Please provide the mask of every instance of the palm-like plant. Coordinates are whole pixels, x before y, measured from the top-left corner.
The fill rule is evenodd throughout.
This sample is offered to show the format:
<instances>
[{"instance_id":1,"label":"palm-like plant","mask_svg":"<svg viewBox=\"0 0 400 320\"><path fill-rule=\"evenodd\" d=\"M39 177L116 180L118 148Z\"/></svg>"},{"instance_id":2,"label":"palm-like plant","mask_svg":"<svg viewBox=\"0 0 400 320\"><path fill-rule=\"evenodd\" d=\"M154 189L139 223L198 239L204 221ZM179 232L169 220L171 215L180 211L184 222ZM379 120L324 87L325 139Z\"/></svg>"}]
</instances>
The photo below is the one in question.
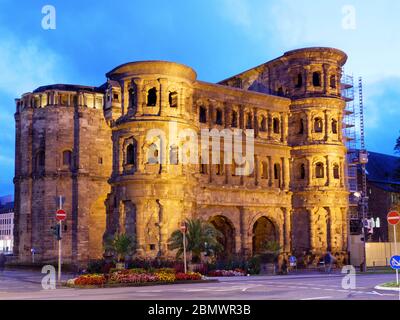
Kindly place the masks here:
<instances>
[{"instance_id":1,"label":"palm-like plant","mask_svg":"<svg viewBox=\"0 0 400 320\"><path fill-rule=\"evenodd\" d=\"M200 261L202 251L212 254L222 251L223 249L222 245L218 242L218 238L223 235L210 223L200 219L187 219L185 222L187 227L186 238L186 251L192 253L192 262L196 263ZM183 254L183 233L179 230L175 230L172 234L168 242L169 248L172 250L177 249L177 259Z\"/></svg>"},{"instance_id":2,"label":"palm-like plant","mask_svg":"<svg viewBox=\"0 0 400 320\"><path fill-rule=\"evenodd\" d=\"M134 251L135 247L134 239L124 233L118 234L120 233L116 233L113 237L107 238L105 242L105 249L109 251L111 251L116 254L119 262L123 262L124 261L126 256L130 255Z\"/></svg>"}]
</instances>

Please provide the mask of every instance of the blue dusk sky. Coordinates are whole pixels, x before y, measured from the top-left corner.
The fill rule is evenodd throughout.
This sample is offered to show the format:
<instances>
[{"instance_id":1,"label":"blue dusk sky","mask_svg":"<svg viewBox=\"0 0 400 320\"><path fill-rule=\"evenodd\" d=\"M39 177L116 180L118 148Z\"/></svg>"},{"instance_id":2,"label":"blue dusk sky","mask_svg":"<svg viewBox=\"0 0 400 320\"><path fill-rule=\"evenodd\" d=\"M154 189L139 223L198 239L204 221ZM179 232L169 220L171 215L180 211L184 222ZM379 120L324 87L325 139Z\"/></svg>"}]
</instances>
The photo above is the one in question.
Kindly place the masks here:
<instances>
[{"instance_id":1,"label":"blue dusk sky","mask_svg":"<svg viewBox=\"0 0 400 320\"><path fill-rule=\"evenodd\" d=\"M158 59L180 62L193 67L201 80L215 82L277 57L289 50L309 46L327 46L339 48L347 53L349 58L344 71L357 77L362 75L364 82L366 125L366 142L369 150L393 155L393 146L400 129L399 119L400 113L400 40L400 1L346 0L319 1L311 0L205 0L99 1L22 1L0 0L0 180L0 195L13 193L14 159L14 98L45 84L62 83L101 85L105 80L105 73L118 65L129 61ZM47 4L56 8L56 30L46 30L42 28L42 8Z\"/></svg>"}]
</instances>

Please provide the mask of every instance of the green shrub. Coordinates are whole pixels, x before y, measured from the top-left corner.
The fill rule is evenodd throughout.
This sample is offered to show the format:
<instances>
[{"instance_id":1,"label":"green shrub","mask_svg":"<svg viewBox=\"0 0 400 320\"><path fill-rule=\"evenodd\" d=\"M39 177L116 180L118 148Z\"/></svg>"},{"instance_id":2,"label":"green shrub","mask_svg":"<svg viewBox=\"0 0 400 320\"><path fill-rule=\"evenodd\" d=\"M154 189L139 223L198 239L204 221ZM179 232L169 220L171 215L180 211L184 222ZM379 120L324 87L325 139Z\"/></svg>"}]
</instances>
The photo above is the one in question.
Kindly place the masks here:
<instances>
[{"instance_id":1,"label":"green shrub","mask_svg":"<svg viewBox=\"0 0 400 320\"><path fill-rule=\"evenodd\" d=\"M261 269L261 260L260 256L257 255L252 257L248 260L248 265L247 272L252 275L259 274Z\"/></svg>"}]
</instances>

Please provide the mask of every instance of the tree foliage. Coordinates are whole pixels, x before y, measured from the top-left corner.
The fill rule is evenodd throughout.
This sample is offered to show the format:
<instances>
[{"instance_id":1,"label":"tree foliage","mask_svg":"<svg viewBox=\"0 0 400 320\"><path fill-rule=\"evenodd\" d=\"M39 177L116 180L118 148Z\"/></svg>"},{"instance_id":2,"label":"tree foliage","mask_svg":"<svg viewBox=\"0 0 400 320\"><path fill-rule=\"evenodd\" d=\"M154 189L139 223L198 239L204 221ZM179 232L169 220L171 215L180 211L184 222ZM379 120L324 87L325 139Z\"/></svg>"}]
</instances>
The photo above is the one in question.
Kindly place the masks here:
<instances>
[{"instance_id":1,"label":"tree foliage","mask_svg":"<svg viewBox=\"0 0 400 320\"><path fill-rule=\"evenodd\" d=\"M114 253L117 257L120 262L124 261L126 257L130 255L134 252L135 248L135 242L133 238L124 233L117 233L112 237L110 237L105 240L105 249Z\"/></svg>"},{"instance_id":2,"label":"tree foliage","mask_svg":"<svg viewBox=\"0 0 400 320\"><path fill-rule=\"evenodd\" d=\"M223 250L222 245L218 241L223 235L210 223L200 219L187 219L185 222L187 227L186 238L186 251L192 253L192 262L195 263L200 261L202 252L206 252L211 255ZM169 248L173 250L177 249L177 258L183 255L183 233L179 230L175 230L172 234L168 242Z\"/></svg>"}]
</instances>

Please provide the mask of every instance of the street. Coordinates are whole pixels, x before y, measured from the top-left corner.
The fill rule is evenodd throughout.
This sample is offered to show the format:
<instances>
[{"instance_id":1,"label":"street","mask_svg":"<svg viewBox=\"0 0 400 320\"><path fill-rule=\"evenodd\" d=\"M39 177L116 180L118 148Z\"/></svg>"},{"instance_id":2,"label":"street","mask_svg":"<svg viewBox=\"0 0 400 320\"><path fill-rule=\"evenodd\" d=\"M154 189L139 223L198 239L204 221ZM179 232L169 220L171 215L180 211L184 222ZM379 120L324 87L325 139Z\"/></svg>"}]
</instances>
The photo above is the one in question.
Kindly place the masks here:
<instances>
[{"instance_id":1,"label":"street","mask_svg":"<svg viewBox=\"0 0 400 320\"><path fill-rule=\"evenodd\" d=\"M344 275L338 274L309 273L283 276L261 276L218 278L220 282L196 284L182 284L136 287L89 289L58 288L54 290L42 290L41 280L44 275L38 271L18 270L6 270L0 277L0 300L28 299L51 300L112 300L116 299L131 300L182 300L191 299L214 300L334 300L399 300L399 293L391 291L382 291L374 289L376 285L395 280L394 274L373 274L356 276L356 288L351 290L343 289L341 284ZM64 279L72 278L72 275L64 275Z\"/></svg>"}]
</instances>

